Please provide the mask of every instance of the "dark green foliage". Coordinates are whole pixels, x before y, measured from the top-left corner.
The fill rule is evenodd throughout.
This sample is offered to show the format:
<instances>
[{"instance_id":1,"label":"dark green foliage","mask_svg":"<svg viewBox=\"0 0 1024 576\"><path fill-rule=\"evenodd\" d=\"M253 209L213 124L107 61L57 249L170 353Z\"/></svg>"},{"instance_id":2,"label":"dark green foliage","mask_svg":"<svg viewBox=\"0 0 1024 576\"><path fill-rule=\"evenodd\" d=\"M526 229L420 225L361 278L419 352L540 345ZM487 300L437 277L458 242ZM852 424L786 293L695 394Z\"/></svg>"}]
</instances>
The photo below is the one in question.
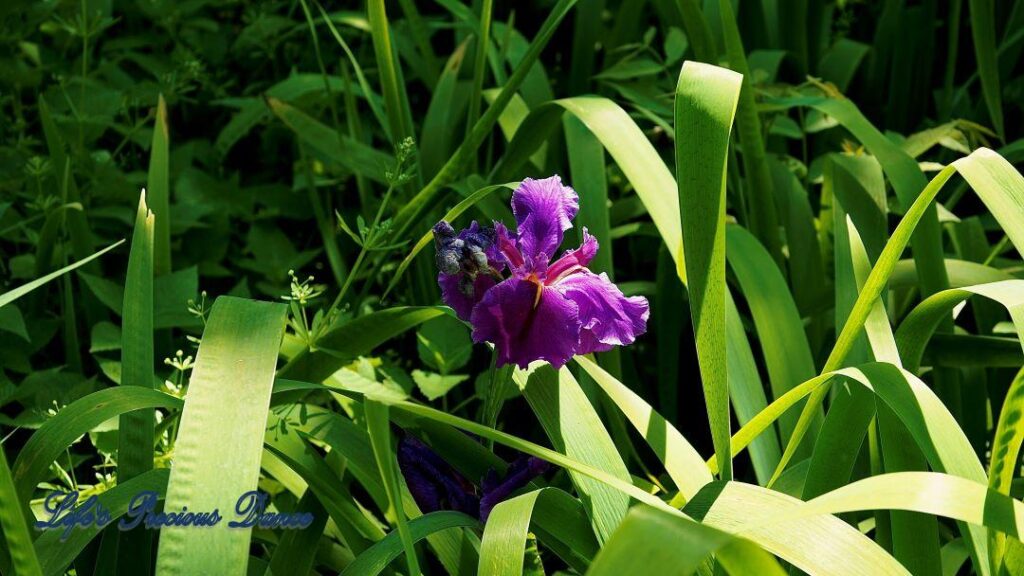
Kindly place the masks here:
<instances>
[{"instance_id":1,"label":"dark green foliage","mask_svg":"<svg viewBox=\"0 0 1024 576\"><path fill-rule=\"evenodd\" d=\"M294 573L527 574L581 573L820 574L1000 574L1024 567L1024 507L1019 500L1024 316L1024 64L1024 0L531 0L527 1L307 0L7 0L0 10L0 574ZM564 369L495 367L495 356L440 299L431 228L438 221L515 224L507 199L520 179L558 174L580 195L580 212L561 249L576 248L585 226L602 247L589 267L651 303L646 333L632 345L578 358ZM306 531L177 532L77 529L68 540L30 527L52 489L95 495L120 518L136 490L149 489L174 506L228 498L217 486L260 488L279 512L308 512L315 519ZM421 439L469 483L504 473L521 452L556 464L496 508L487 525L456 511L421 511L406 489L393 446L406 435Z\"/></svg>"}]
</instances>

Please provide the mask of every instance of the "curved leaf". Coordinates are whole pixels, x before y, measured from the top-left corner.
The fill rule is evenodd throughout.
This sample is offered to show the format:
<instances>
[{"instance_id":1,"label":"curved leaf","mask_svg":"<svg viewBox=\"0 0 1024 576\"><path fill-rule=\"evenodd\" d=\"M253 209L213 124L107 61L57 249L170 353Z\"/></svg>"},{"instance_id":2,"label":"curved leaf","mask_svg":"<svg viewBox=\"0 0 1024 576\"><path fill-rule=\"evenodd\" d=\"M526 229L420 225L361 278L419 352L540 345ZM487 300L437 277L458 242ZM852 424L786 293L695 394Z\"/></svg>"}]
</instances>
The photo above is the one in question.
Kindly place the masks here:
<instances>
[{"instance_id":1,"label":"curved leaf","mask_svg":"<svg viewBox=\"0 0 1024 576\"><path fill-rule=\"evenodd\" d=\"M86 258L80 260L53 272L10 290L0 295L0 307L8 304L54 279L59 277L66 273L89 263L124 243L124 238Z\"/></svg>"},{"instance_id":2,"label":"curved leaf","mask_svg":"<svg viewBox=\"0 0 1024 576\"><path fill-rule=\"evenodd\" d=\"M803 502L792 497L765 488L737 482L719 482L706 487L684 510L701 519L702 523L733 534L740 534L809 574L836 576L859 576L906 575L910 573L876 543L855 528L832 516L818 516L768 525L768 518L785 518L803 506Z\"/></svg>"},{"instance_id":3,"label":"curved leaf","mask_svg":"<svg viewBox=\"0 0 1024 576\"><path fill-rule=\"evenodd\" d=\"M12 468L13 478L20 501L27 502L37 484L45 479L49 467L75 440L105 422L124 413L136 410L155 408L179 408L183 405L180 399L156 390L139 387L119 387L104 389L86 396L61 409L56 415L48 420L35 432L22 449Z\"/></svg>"},{"instance_id":4,"label":"curved leaf","mask_svg":"<svg viewBox=\"0 0 1024 576\"><path fill-rule=\"evenodd\" d=\"M51 529L42 533L35 541L35 549L42 560L43 574L58 576L64 574L71 564L87 545L103 531L94 525L87 527L76 527L65 540L62 529ZM169 469L153 469L117 485L97 496L97 502L110 513L111 522L116 523L127 513L130 501L140 492L151 491L157 494L158 499L163 500L169 475ZM132 530L142 531L147 529L140 526Z\"/></svg>"},{"instance_id":5,"label":"curved leaf","mask_svg":"<svg viewBox=\"0 0 1024 576\"><path fill-rule=\"evenodd\" d=\"M380 344L426 321L446 313L450 310L445 307L394 307L371 313L344 323L330 330L317 341L318 350L314 352L303 349L280 370L278 375L292 379L319 382L359 356L369 353Z\"/></svg>"},{"instance_id":6,"label":"curved leaf","mask_svg":"<svg viewBox=\"0 0 1024 576\"><path fill-rule=\"evenodd\" d=\"M705 485L713 481L712 475L701 456L676 428L669 423L638 395L620 382L586 356L577 356L575 360L605 392L644 438L664 465L667 472L685 498L689 499Z\"/></svg>"},{"instance_id":7,"label":"curved leaf","mask_svg":"<svg viewBox=\"0 0 1024 576\"><path fill-rule=\"evenodd\" d=\"M689 522L642 504L632 509L620 527L595 559L588 576L618 576L624 574L658 574L683 576L692 574L713 555L729 574L737 576L752 574L781 576L786 573L771 556L750 542L705 525Z\"/></svg>"},{"instance_id":8,"label":"curved leaf","mask_svg":"<svg viewBox=\"0 0 1024 576\"><path fill-rule=\"evenodd\" d=\"M392 561L400 555L403 549L403 544L397 532L392 532L361 554L342 572L342 576L374 576L381 573ZM452 511L437 511L409 521L408 526L410 535L413 541L419 541L431 534L441 531L454 528L473 527L479 523L476 519L461 513Z\"/></svg>"}]
</instances>

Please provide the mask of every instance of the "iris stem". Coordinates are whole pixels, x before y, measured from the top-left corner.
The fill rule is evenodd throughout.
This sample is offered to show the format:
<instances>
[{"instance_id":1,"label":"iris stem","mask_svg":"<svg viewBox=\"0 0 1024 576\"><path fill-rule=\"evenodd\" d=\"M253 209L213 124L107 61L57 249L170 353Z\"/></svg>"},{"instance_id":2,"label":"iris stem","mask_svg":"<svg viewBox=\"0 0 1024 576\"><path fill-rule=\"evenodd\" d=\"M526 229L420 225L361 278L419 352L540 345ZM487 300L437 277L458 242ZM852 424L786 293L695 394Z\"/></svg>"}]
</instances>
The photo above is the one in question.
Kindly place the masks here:
<instances>
[{"instance_id":1,"label":"iris stem","mask_svg":"<svg viewBox=\"0 0 1024 576\"><path fill-rule=\"evenodd\" d=\"M489 382L486 399L484 406L484 425L495 429L500 406L499 402L500 396L496 388L497 384L496 372L497 352L496 347L492 351L492 356L489 369ZM486 443L487 450L493 450L494 440L487 438Z\"/></svg>"},{"instance_id":2,"label":"iris stem","mask_svg":"<svg viewBox=\"0 0 1024 576\"><path fill-rule=\"evenodd\" d=\"M395 188L394 184L390 184L386 192L369 229L369 236L363 239L360 251L357 258L343 284L339 293L330 308L327 315L328 317L339 308L353 281L359 271L368 251L368 245L372 244L376 240L375 233Z\"/></svg>"},{"instance_id":3,"label":"iris stem","mask_svg":"<svg viewBox=\"0 0 1024 576\"><path fill-rule=\"evenodd\" d=\"M506 388L512 380L512 365L506 365L499 368L497 364L497 350L493 348L489 374L489 384L483 399L483 420L485 425L493 429L497 429L497 422L506 394ZM486 444L487 448L493 450L494 441L487 439Z\"/></svg>"}]
</instances>

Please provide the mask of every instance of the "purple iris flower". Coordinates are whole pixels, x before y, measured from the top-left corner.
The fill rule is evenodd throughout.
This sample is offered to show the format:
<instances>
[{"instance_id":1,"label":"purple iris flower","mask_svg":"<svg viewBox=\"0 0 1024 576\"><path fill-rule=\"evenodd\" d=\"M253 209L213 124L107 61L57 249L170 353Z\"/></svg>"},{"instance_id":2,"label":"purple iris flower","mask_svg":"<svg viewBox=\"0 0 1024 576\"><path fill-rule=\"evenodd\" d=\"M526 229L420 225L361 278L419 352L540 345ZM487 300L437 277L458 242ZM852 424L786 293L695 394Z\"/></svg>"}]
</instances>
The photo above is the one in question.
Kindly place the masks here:
<instances>
[{"instance_id":1,"label":"purple iris flower","mask_svg":"<svg viewBox=\"0 0 1024 576\"><path fill-rule=\"evenodd\" d=\"M583 245L550 262L579 208L579 196L556 175L543 180L525 179L512 194L512 208L518 229L514 236L499 222L490 230L475 223L457 234L447 221L438 223L434 229L440 285L444 302L454 309L459 317L473 325L472 336L475 342L491 341L495 345L498 365L515 364L524 369L532 361L542 359L559 368L575 355L608 350L617 345L628 345L645 332L649 311L648 301L642 297L625 297L604 273L595 274L586 267L598 251L598 242L583 228ZM511 272L508 278L501 276L506 267Z\"/></svg>"},{"instance_id":2,"label":"purple iris flower","mask_svg":"<svg viewBox=\"0 0 1024 576\"><path fill-rule=\"evenodd\" d=\"M399 442L397 456L399 467L411 494L422 512L427 513L445 509L455 510L478 518L485 524L492 508L550 468L550 463L535 457L523 456L510 464L504 477L500 477L494 469L489 470L480 483L482 496L477 496L476 487L456 471L420 440L411 436L405 436Z\"/></svg>"}]
</instances>

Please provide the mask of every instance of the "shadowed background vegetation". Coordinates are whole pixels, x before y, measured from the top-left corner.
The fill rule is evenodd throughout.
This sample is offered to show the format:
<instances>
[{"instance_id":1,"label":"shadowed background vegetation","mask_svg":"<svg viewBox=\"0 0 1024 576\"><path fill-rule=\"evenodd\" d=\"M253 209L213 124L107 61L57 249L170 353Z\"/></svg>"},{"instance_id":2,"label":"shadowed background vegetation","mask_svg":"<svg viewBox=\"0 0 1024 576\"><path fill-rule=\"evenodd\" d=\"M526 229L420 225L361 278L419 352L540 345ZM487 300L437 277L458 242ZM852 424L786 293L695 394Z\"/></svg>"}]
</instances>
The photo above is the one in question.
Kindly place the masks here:
<instances>
[{"instance_id":1,"label":"shadowed background vegetation","mask_svg":"<svg viewBox=\"0 0 1024 576\"><path fill-rule=\"evenodd\" d=\"M507 574L695 572L745 574L1020 574L1024 569L1019 451L1024 434L1021 251L1024 241L1024 69L1024 1L655 0L271 2L10 0L0 7L0 452L0 574L346 573ZM651 302L647 333L629 347L578 359L561 370L494 368L492 352L441 304L429 228L443 217L462 229L473 220L514 222L507 200L517 181L559 173L580 195L580 213L562 248L576 247L585 225L602 246L591 268ZM168 510L230 508L237 494L257 487L271 495L273 511L310 511L316 522L307 530L76 530L69 540L29 527L49 490L77 490L122 515L135 492L155 489ZM422 514L404 486L392 445L405 434L421 438L473 484L523 451L559 467L496 508L486 525L453 510Z\"/></svg>"}]
</instances>

